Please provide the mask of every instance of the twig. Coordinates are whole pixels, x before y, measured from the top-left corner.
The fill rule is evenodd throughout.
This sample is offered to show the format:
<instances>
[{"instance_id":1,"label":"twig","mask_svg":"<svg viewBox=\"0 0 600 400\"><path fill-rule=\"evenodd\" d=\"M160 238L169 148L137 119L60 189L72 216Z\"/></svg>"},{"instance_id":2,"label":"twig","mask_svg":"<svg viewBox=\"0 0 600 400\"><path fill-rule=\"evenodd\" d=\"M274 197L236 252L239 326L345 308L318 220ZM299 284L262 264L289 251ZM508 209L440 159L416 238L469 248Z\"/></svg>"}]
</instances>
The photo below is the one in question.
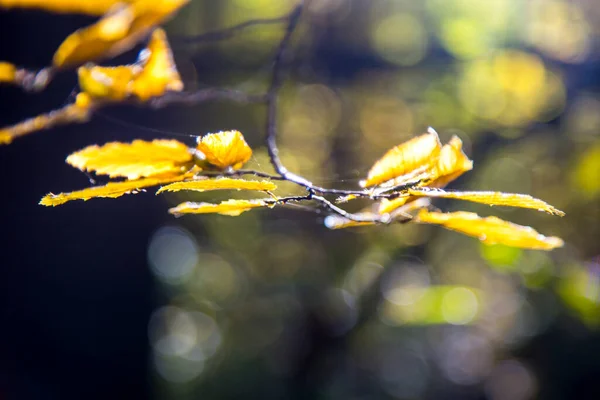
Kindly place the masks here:
<instances>
[{"instance_id":1,"label":"twig","mask_svg":"<svg viewBox=\"0 0 600 400\"><path fill-rule=\"evenodd\" d=\"M161 96L149 100L146 104L154 108L162 108L173 104L196 105L200 103L211 101L231 101L241 103L256 104L265 103L268 95L262 94L249 94L239 90L224 88L206 88L191 92L168 92Z\"/></svg>"},{"instance_id":2,"label":"twig","mask_svg":"<svg viewBox=\"0 0 600 400\"><path fill-rule=\"evenodd\" d=\"M231 27L220 30L207 32L194 36L190 36L174 37L174 43L181 42L185 44L194 44L211 41L218 41L225 40L230 38L240 31L244 30L244 29L260 25L276 24L286 22L287 22L290 16L285 16L269 19L260 19L250 20Z\"/></svg>"}]
</instances>

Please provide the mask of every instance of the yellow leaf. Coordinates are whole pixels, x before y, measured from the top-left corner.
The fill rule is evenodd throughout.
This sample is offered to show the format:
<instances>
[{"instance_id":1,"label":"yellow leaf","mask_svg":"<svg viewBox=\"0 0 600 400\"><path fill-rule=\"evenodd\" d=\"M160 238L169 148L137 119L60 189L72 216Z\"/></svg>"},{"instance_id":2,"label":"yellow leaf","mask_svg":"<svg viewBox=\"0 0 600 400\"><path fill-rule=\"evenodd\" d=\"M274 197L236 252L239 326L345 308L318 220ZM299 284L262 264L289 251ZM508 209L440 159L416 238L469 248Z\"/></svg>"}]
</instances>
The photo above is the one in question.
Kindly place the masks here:
<instances>
[{"instance_id":1,"label":"yellow leaf","mask_svg":"<svg viewBox=\"0 0 600 400\"><path fill-rule=\"evenodd\" d=\"M189 0L138 0L130 4L124 4L110 11L94 24L78 30L69 36L59 47L53 56L53 65L58 68L68 68L78 66L90 61L95 61L116 56L130 49L146 36L152 29L169 18L180 8L189 2Z\"/></svg>"},{"instance_id":2,"label":"yellow leaf","mask_svg":"<svg viewBox=\"0 0 600 400\"><path fill-rule=\"evenodd\" d=\"M415 196L420 196L455 199L468 201L485 204L492 206L498 205L534 209L554 215L564 216L564 212L561 211L541 200L528 195L487 191L453 191L449 192L439 189L417 188L407 190L409 194Z\"/></svg>"},{"instance_id":3,"label":"yellow leaf","mask_svg":"<svg viewBox=\"0 0 600 400\"><path fill-rule=\"evenodd\" d=\"M277 188L273 182L264 180L260 181L253 181L240 179L224 178L219 178L215 179L206 179L181 182L174 183L163 187L158 190L157 194L164 192L175 192L183 190L198 191L200 192L214 190L231 190L235 189L240 190L271 191Z\"/></svg>"},{"instance_id":4,"label":"yellow leaf","mask_svg":"<svg viewBox=\"0 0 600 400\"><path fill-rule=\"evenodd\" d=\"M426 185L430 187L442 188L452 181L458 178L459 176L473 168L473 162L466 156L462 150L462 142L460 138L454 135L449 142L442 147L439 157L431 173L434 178L434 180Z\"/></svg>"},{"instance_id":5,"label":"yellow leaf","mask_svg":"<svg viewBox=\"0 0 600 400\"><path fill-rule=\"evenodd\" d=\"M394 210L406 204L410 197L406 196L402 196L392 199L382 199L378 207L378 213L381 214L389 213Z\"/></svg>"},{"instance_id":6,"label":"yellow leaf","mask_svg":"<svg viewBox=\"0 0 600 400\"><path fill-rule=\"evenodd\" d=\"M130 180L170 173L183 173L189 170L193 165L193 158L185 144L175 140L155 140L151 142L140 140L135 140L131 143L112 142L101 146L94 145L87 147L68 156L66 162L74 167L84 171L94 172L101 175L107 175L111 177L125 177Z\"/></svg>"},{"instance_id":7,"label":"yellow leaf","mask_svg":"<svg viewBox=\"0 0 600 400\"><path fill-rule=\"evenodd\" d=\"M369 171L367 179L359 183L363 187L369 187L383 183L395 178L414 173L427 171L436 161L440 153L441 145L437 134L432 128L426 133L414 138L395 147L388 151L382 158L377 161Z\"/></svg>"},{"instance_id":8,"label":"yellow leaf","mask_svg":"<svg viewBox=\"0 0 600 400\"><path fill-rule=\"evenodd\" d=\"M22 136L41 130L64 124L87 121L89 117L92 105L91 103L87 104L76 102L77 103L66 106L61 109L52 111L46 114L31 118L11 126L0 129L0 144L9 144L16 138Z\"/></svg>"},{"instance_id":9,"label":"yellow leaf","mask_svg":"<svg viewBox=\"0 0 600 400\"><path fill-rule=\"evenodd\" d=\"M6 62L0 62L0 83L3 82L11 83L15 82L17 69L16 66L10 63Z\"/></svg>"},{"instance_id":10,"label":"yellow leaf","mask_svg":"<svg viewBox=\"0 0 600 400\"><path fill-rule=\"evenodd\" d=\"M133 88L133 81L135 77L141 73L141 66L133 65L110 67L97 66L91 64L78 68L78 82L83 92L96 99L118 101L123 100L130 96Z\"/></svg>"},{"instance_id":11,"label":"yellow leaf","mask_svg":"<svg viewBox=\"0 0 600 400\"><path fill-rule=\"evenodd\" d=\"M535 249L550 250L564 245L563 241L557 237L547 237L540 234L532 228L511 223L495 217L489 217L483 218L474 213L466 212L441 213L437 212L430 212L426 210L421 210L418 214L415 220L416 222L441 225L448 229L456 231L477 238L486 244L503 244L509 246L531 249Z\"/></svg>"},{"instance_id":12,"label":"yellow leaf","mask_svg":"<svg viewBox=\"0 0 600 400\"><path fill-rule=\"evenodd\" d=\"M153 97L162 95L167 91L179 91L183 90L183 84L180 77L173 59L171 49L167 40L165 32L161 29L156 29L153 33L147 48L148 53L142 72L134 79L132 90L134 95L143 102Z\"/></svg>"},{"instance_id":13,"label":"yellow leaf","mask_svg":"<svg viewBox=\"0 0 600 400\"><path fill-rule=\"evenodd\" d=\"M50 12L61 13L77 13L97 16L101 16L110 10L115 4L124 3L130 3L137 0L0 0L0 8L26 8L38 9Z\"/></svg>"},{"instance_id":14,"label":"yellow leaf","mask_svg":"<svg viewBox=\"0 0 600 400\"><path fill-rule=\"evenodd\" d=\"M253 152L246 142L242 134L238 131L223 131L218 133L208 134L198 139L198 144L197 149L205 155L205 161L211 166L221 170L224 170L230 167L234 169L240 169L250 158Z\"/></svg>"},{"instance_id":15,"label":"yellow leaf","mask_svg":"<svg viewBox=\"0 0 600 400\"><path fill-rule=\"evenodd\" d=\"M61 193L56 195L51 193L43 197L39 204L46 206L55 206L60 205L72 200L88 200L92 198L116 198L128 193L135 193L144 188L178 181L190 178L191 174L183 174L181 175L167 175L159 177L145 178L137 180L118 182L112 182L102 186L91 187L78 191L67 193Z\"/></svg>"},{"instance_id":16,"label":"yellow leaf","mask_svg":"<svg viewBox=\"0 0 600 400\"><path fill-rule=\"evenodd\" d=\"M228 216L237 216L251 209L261 207L269 207L275 204L269 199L265 200L257 199L255 200L230 200L224 201L219 204L187 202L182 203L175 207L170 209L169 212L176 215L189 214L196 214L215 213Z\"/></svg>"}]
</instances>

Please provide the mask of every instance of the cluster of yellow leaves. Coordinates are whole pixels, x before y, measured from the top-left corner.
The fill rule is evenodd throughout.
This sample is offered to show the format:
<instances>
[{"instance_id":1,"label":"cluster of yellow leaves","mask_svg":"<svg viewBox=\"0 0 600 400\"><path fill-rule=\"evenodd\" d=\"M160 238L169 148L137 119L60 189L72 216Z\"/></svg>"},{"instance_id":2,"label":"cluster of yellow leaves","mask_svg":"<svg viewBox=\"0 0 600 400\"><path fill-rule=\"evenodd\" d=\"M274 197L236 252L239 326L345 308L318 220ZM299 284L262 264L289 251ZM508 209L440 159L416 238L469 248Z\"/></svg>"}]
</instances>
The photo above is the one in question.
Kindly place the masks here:
<instances>
[{"instance_id":1,"label":"cluster of yellow leaves","mask_svg":"<svg viewBox=\"0 0 600 400\"><path fill-rule=\"evenodd\" d=\"M126 2L104 1L94 1L89 4L89 10L107 12L99 21L70 35L60 46L54 55L53 66L56 70L80 66L78 70L78 81L81 91L76 97L75 103L49 113L26 120L10 127L0 129L0 144L8 144L15 138L29 133L61 124L86 121L95 109L109 103L131 100L143 102L171 91L183 91L183 84L177 70L165 32L161 28L155 28L190 0L130 0ZM0 0L0 7L32 7L61 12L86 12L86 6L75 6L73 1L14 1ZM129 49L151 33L147 47L141 52L137 64L108 67L94 65L91 61L112 57ZM0 82L19 82L18 71L13 64L0 62Z\"/></svg>"},{"instance_id":2,"label":"cluster of yellow leaves","mask_svg":"<svg viewBox=\"0 0 600 400\"><path fill-rule=\"evenodd\" d=\"M502 244L518 247L549 250L563 245L562 240L556 237L545 237L529 227L517 225L494 217L482 218L475 214L466 212L447 213L427 212L429 202L417 203L419 198L448 198L475 202L495 206L509 206L533 209L555 215L564 216L563 212L541 200L528 195L487 191L446 191L441 189L474 166L462 150L462 142L456 135L443 147L435 130L431 129L426 133L414 138L391 149L379 160L373 166L368 173L367 179L361 182L361 186L370 188L373 194L390 192L397 194L397 198L383 199L374 205L375 211L364 211L376 215L390 214L392 218L404 217L406 222L407 213L417 210L417 215L411 220L418 223L436 224L475 237L488 244ZM369 224L335 216L325 221L330 228L336 229ZM347 197L338 201L347 201L351 199ZM399 187L409 184L408 189ZM395 186L399 189L394 193Z\"/></svg>"},{"instance_id":3,"label":"cluster of yellow leaves","mask_svg":"<svg viewBox=\"0 0 600 400\"><path fill-rule=\"evenodd\" d=\"M151 142L139 140L128 143L113 142L101 146L93 145L67 156L67 163L83 171L92 172L98 175L107 175L111 178L125 178L126 180L106 183L107 185L92 187L70 193L50 194L41 199L40 204L47 206L60 205L72 200L86 200L99 197L114 198L131 193L136 193L147 187L166 185L159 189L156 193L183 191L236 190L271 191L276 189L276 185L270 181L247 180L222 177L210 179L198 174L208 166L212 170L225 172L241 167L250 157L252 152L239 131L227 131L207 135L200 139L197 149L190 149L184 144L175 140L155 140ZM188 213L200 213L203 208L185 203L170 211L176 214ZM236 205L244 211L253 207L242 202L231 201L223 208L217 208L233 215ZM210 158L203 153L213 154Z\"/></svg>"}]
</instances>

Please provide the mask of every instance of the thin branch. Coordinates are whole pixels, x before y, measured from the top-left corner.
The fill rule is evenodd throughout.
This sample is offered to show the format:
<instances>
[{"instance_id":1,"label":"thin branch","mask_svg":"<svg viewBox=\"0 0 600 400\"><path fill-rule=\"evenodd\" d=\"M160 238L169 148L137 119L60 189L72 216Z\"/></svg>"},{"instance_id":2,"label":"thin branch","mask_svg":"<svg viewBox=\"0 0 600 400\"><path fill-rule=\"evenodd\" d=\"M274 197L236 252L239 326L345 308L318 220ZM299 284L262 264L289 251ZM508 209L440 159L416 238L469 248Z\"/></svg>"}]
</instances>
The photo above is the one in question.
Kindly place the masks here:
<instances>
[{"instance_id":1,"label":"thin branch","mask_svg":"<svg viewBox=\"0 0 600 400\"><path fill-rule=\"evenodd\" d=\"M263 25L276 24L287 22L289 19L289 15L270 19L258 19L246 21L237 25L219 30L206 32L195 36L183 36L174 38L174 43L180 42L186 44L194 44L212 41L219 41L228 39L232 37L237 33L247 28Z\"/></svg>"},{"instance_id":2,"label":"thin branch","mask_svg":"<svg viewBox=\"0 0 600 400\"><path fill-rule=\"evenodd\" d=\"M162 108L173 104L196 105L204 102L213 101L231 101L240 103L255 104L265 103L268 95L262 94L249 94L239 90L224 88L214 88L206 88L191 92L186 91L182 92L168 92L161 96L149 100L146 104L153 108Z\"/></svg>"}]
</instances>

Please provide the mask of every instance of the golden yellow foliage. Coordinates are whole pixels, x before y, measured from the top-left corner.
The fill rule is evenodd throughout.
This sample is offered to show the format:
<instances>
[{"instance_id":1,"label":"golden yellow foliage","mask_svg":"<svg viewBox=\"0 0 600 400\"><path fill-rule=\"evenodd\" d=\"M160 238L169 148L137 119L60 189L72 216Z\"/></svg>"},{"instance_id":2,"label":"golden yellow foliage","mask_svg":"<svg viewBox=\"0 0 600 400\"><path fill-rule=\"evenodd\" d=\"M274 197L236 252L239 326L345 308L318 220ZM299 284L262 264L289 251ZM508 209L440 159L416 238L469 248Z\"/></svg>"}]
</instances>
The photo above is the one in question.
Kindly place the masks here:
<instances>
[{"instance_id":1,"label":"golden yellow foliage","mask_svg":"<svg viewBox=\"0 0 600 400\"><path fill-rule=\"evenodd\" d=\"M198 191L200 192L214 190L244 190L267 191L275 190L277 187L273 182L264 180L260 181L254 180L235 179L223 177L224 178L210 179L201 179L174 183L163 187L158 190L156 194L159 194L163 192L175 192L184 190L191 191Z\"/></svg>"},{"instance_id":2,"label":"golden yellow foliage","mask_svg":"<svg viewBox=\"0 0 600 400\"><path fill-rule=\"evenodd\" d=\"M399 177L410 174L411 175L429 170L437 160L441 149L441 145L437 133L432 129L426 133L405 142L391 149L380 159L375 163L368 173L367 179L359 183L363 187L368 187L380 184Z\"/></svg>"},{"instance_id":3,"label":"golden yellow foliage","mask_svg":"<svg viewBox=\"0 0 600 400\"><path fill-rule=\"evenodd\" d=\"M252 151L246 142L242 134L238 131L223 131L218 133L208 134L199 139L197 149L205 155L205 161L213 167L220 170L224 170L230 167L234 169L239 169L249 160L252 155Z\"/></svg>"},{"instance_id":4,"label":"golden yellow foliage","mask_svg":"<svg viewBox=\"0 0 600 400\"><path fill-rule=\"evenodd\" d=\"M492 206L498 205L534 209L554 215L564 216L564 212L561 211L541 200L528 195L520 194L498 192L486 191L459 191L449 192L439 189L417 188L407 190L409 194L415 196L437 197L462 200L485 204Z\"/></svg>"},{"instance_id":5,"label":"golden yellow foliage","mask_svg":"<svg viewBox=\"0 0 600 400\"><path fill-rule=\"evenodd\" d=\"M78 83L83 92L95 99L118 101L124 100L130 96L132 92L134 78L139 75L142 69L140 66L134 65L107 67L90 64L78 68Z\"/></svg>"},{"instance_id":6,"label":"golden yellow foliage","mask_svg":"<svg viewBox=\"0 0 600 400\"><path fill-rule=\"evenodd\" d=\"M43 197L39 204L46 206L55 206L60 205L72 200L88 200L92 198L116 198L126 194L136 193L141 189L148 187L160 185L174 182L190 178L190 174L183 174L181 175L167 175L120 182L112 182L102 186L91 187L81 190L68 193L53 194L51 193Z\"/></svg>"},{"instance_id":7,"label":"golden yellow foliage","mask_svg":"<svg viewBox=\"0 0 600 400\"><path fill-rule=\"evenodd\" d=\"M156 29L153 33L147 48L141 54L145 55L139 64L113 67L106 67L90 64L78 68L79 84L83 91L96 100L121 101L133 96L142 101L146 101L153 97L162 95L167 91L181 91L184 87L173 60L171 50L167 41L166 35L162 29Z\"/></svg>"},{"instance_id":8,"label":"golden yellow foliage","mask_svg":"<svg viewBox=\"0 0 600 400\"><path fill-rule=\"evenodd\" d=\"M78 30L65 39L54 54L53 65L58 68L68 68L78 66L90 61L96 61L107 58L113 57L131 48L141 40L155 27L169 18L179 9L189 2L189 0L138 0L130 4L125 4L107 13L97 22L92 25Z\"/></svg>"},{"instance_id":9,"label":"golden yellow foliage","mask_svg":"<svg viewBox=\"0 0 600 400\"><path fill-rule=\"evenodd\" d=\"M470 171L473 167L473 162L466 156L462 150L462 140L457 136L453 136L448 143L443 146L440 152L439 157L431 172L431 175L433 180L426 185L430 187L442 188L452 181L456 179L465 172Z\"/></svg>"},{"instance_id":10,"label":"golden yellow foliage","mask_svg":"<svg viewBox=\"0 0 600 400\"><path fill-rule=\"evenodd\" d=\"M140 101L145 101L153 97L162 95L167 91L179 91L183 90L183 84L174 62L171 50L164 30L159 28L154 30L146 50L148 53L144 66L141 72L135 79L132 84L132 92Z\"/></svg>"},{"instance_id":11,"label":"golden yellow foliage","mask_svg":"<svg viewBox=\"0 0 600 400\"><path fill-rule=\"evenodd\" d=\"M228 216L237 216L251 209L261 207L268 207L275 204L269 199L256 199L254 200L230 200L224 201L218 204L206 203L185 202L173 208L169 209L170 213L175 215L190 214L196 214L215 213Z\"/></svg>"},{"instance_id":12,"label":"golden yellow foliage","mask_svg":"<svg viewBox=\"0 0 600 400\"><path fill-rule=\"evenodd\" d=\"M50 12L61 13L77 13L98 16L100 16L106 13L117 4L122 3L131 3L138 0L0 0L0 8L27 8L38 9Z\"/></svg>"},{"instance_id":13,"label":"golden yellow foliage","mask_svg":"<svg viewBox=\"0 0 600 400\"><path fill-rule=\"evenodd\" d=\"M6 62L0 62L0 83L5 82L9 83L13 83L15 81L17 68L13 64Z\"/></svg>"},{"instance_id":14,"label":"golden yellow foliage","mask_svg":"<svg viewBox=\"0 0 600 400\"><path fill-rule=\"evenodd\" d=\"M430 212L424 209L418 213L415 222L440 225L448 229L456 231L477 238L487 244L503 244L509 246L532 249L550 250L564 245L563 241L557 237L547 237L540 234L532 228L511 223L495 217L489 217L483 218L474 213L466 212L441 213L437 212Z\"/></svg>"},{"instance_id":15,"label":"golden yellow foliage","mask_svg":"<svg viewBox=\"0 0 600 400\"><path fill-rule=\"evenodd\" d=\"M125 177L129 180L166 174L166 173L177 174L185 173L193 167L193 158L187 146L176 140L155 140L151 142L140 140L135 140L131 143L112 142L101 146L94 145L87 147L68 156L65 162L81 170L111 177Z\"/></svg>"},{"instance_id":16,"label":"golden yellow foliage","mask_svg":"<svg viewBox=\"0 0 600 400\"><path fill-rule=\"evenodd\" d=\"M378 213L381 214L389 213L394 210L406 204L411 198L407 196L402 196L392 199L382 199L378 206Z\"/></svg>"},{"instance_id":17,"label":"golden yellow foliage","mask_svg":"<svg viewBox=\"0 0 600 400\"><path fill-rule=\"evenodd\" d=\"M11 126L0 129L0 144L10 144L15 138L26 135L30 133L62 124L85 121L89 118L92 104L87 104L83 102L77 102L61 109L52 111L46 114L31 118Z\"/></svg>"}]
</instances>

